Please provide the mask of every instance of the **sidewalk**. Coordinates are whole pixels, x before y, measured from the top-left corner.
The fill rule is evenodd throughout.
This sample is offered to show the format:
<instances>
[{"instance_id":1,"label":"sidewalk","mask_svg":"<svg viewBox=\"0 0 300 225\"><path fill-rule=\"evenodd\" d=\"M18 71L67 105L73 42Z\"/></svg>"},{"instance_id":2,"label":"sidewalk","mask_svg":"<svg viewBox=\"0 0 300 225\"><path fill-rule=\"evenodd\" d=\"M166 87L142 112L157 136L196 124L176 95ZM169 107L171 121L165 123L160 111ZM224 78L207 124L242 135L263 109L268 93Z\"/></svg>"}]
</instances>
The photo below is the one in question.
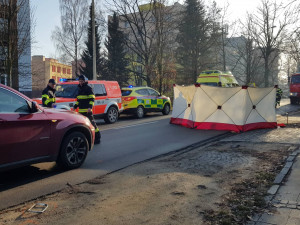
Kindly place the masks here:
<instances>
[{"instance_id":1,"label":"sidewalk","mask_svg":"<svg viewBox=\"0 0 300 225\"><path fill-rule=\"evenodd\" d=\"M246 224L249 225L300 225L300 111L296 112L290 113L288 118L282 114L282 110L277 109L278 123L282 123L287 124L287 127L280 128L272 130L258 130L247 132L227 139L224 141L241 141L258 142L285 143L293 145L293 152L287 159L284 167L274 180L274 185L269 190L266 199L270 204L270 208L263 213L254 216L251 221Z\"/></svg>"}]
</instances>

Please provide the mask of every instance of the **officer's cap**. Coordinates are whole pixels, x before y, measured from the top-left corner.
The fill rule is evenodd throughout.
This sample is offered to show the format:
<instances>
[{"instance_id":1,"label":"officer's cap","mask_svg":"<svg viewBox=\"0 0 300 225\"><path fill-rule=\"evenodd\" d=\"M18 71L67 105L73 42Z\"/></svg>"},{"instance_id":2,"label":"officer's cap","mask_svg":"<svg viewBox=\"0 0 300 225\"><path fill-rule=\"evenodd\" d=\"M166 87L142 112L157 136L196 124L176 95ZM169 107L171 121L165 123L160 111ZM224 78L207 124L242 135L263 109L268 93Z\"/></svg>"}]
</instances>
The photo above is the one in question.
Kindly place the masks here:
<instances>
[{"instance_id":1,"label":"officer's cap","mask_svg":"<svg viewBox=\"0 0 300 225\"><path fill-rule=\"evenodd\" d=\"M49 79L49 82L48 83L56 84L55 80L53 79Z\"/></svg>"},{"instance_id":2,"label":"officer's cap","mask_svg":"<svg viewBox=\"0 0 300 225\"><path fill-rule=\"evenodd\" d=\"M78 80L81 80L85 81L85 79L84 75L80 75L78 78Z\"/></svg>"}]
</instances>

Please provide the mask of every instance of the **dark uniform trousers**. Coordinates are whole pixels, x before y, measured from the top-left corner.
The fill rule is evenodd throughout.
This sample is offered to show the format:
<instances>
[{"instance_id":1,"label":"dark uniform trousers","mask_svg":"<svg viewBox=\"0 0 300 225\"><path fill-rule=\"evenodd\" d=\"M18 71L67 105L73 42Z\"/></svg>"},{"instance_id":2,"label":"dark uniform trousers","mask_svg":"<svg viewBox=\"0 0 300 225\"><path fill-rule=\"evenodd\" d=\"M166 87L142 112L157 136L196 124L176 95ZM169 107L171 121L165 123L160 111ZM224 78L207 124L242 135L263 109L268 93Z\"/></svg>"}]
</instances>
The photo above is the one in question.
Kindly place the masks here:
<instances>
[{"instance_id":1,"label":"dark uniform trousers","mask_svg":"<svg viewBox=\"0 0 300 225\"><path fill-rule=\"evenodd\" d=\"M95 142L100 142L101 136L101 134L99 128L98 128L93 115L92 113L85 112L87 113L80 113L83 115L87 117L90 121L93 126L94 126L95 130Z\"/></svg>"}]
</instances>

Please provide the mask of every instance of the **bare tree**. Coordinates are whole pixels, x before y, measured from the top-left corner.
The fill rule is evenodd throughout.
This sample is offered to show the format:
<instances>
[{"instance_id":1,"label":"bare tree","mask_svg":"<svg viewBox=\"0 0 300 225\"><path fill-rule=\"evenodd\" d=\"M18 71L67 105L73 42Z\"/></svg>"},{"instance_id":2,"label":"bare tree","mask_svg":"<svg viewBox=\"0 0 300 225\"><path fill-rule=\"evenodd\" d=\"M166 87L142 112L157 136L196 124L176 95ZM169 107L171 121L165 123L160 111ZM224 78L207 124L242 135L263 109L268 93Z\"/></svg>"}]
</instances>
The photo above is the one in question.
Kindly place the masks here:
<instances>
[{"instance_id":1,"label":"bare tree","mask_svg":"<svg viewBox=\"0 0 300 225\"><path fill-rule=\"evenodd\" d=\"M176 43L175 39L178 31L178 27L180 18L179 14L183 8L180 4L176 4L172 6L165 6L168 4L166 0L159 0L153 2L154 8L152 12L154 27L155 38L154 41L154 50L157 54L154 72L152 79L153 86L159 90L159 92L167 92L172 88L172 84L175 83L175 59L174 55L175 53Z\"/></svg>"},{"instance_id":2,"label":"bare tree","mask_svg":"<svg viewBox=\"0 0 300 225\"><path fill-rule=\"evenodd\" d=\"M126 44L129 50L129 54L131 55L131 59L135 59L134 65L137 69L136 74L139 79L146 81L147 85L151 87L151 75L153 74L156 58L158 53L156 52L157 43L155 43L156 35L155 29L157 24L154 22L156 19L153 14L154 11L159 9L160 6L158 2L154 0L150 0L148 4L140 5L141 1L137 0L112 0L113 5L109 5L112 10L116 11L120 18L120 22L126 24L123 31L127 37ZM141 84L141 82L137 80L137 84ZM137 65L141 65L141 67Z\"/></svg>"},{"instance_id":3,"label":"bare tree","mask_svg":"<svg viewBox=\"0 0 300 225\"><path fill-rule=\"evenodd\" d=\"M260 79L263 77L263 62L260 51L255 45L254 41L251 36L250 29L251 21L247 20L245 22L239 21L240 27L241 32L239 37L231 37L227 46L227 51L228 61L230 65L230 69L236 77L240 84L244 85L248 85L251 83L259 84L264 82Z\"/></svg>"},{"instance_id":4,"label":"bare tree","mask_svg":"<svg viewBox=\"0 0 300 225\"><path fill-rule=\"evenodd\" d=\"M210 21L212 21L213 25L211 39L211 49L210 54L213 55L212 60L212 64L209 66L215 69L219 69L224 71L228 70L229 65L227 61L228 61L227 48L230 44L231 37L235 36L235 31L234 29L236 21L231 22L227 19L228 13L228 9L229 5L228 2L224 4L223 8L218 8L215 2L214 2L211 8L209 13ZM229 29L231 30L230 35L229 34Z\"/></svg>"},{"instance_id":5,"label":"bare tree","mask_svg":"<svg viewBox=\"0 0 300 225\"><path fill-rule=\"evenodd\" d=\"M195 83L201 71L211 67L215 68L222 60L219 59L220 52L222 51L221 44L222 33L219 32L222 28L220 22L221 15L220 14L221 10L214 1L210 6L205 5L205 1L191 0L186 0L185 5L185 9L182 15L182 19L179 28L179 33L177 36L178 47L176 51L176 58L179 65L177 71L177 83L188 84Z\"/></svg>"},{"instance_id":6,"label":"bare tree","mask_svg":"<svg viewBox=\"0 0 300 225\"><path fill-rule=\"evenodd\" d=\"M30 58L30 51L32 40L32 29L33 14L30 9L29 0L0 0L0 28L1 32L0 45L0 61L1 65L0 72L3 76L7 76L7 84L17 90L19 90L20 86L19 84L20 82L19 78L22 73L23 70L30 70L30 60L19 60L26 54Z\"/></svg>"},{"instance_id":7,"label":"bare tree","mask_svg":"<svg viewBox=\"0 0 300 225\"><path fill-rule=\"evenodd\" d=\"M296 68L292 69L294 70L293 72L299 71L300 69L300 32L298 29L290 36L289 41L286 42L286 47L285 51L288 56L289 59L290 57L290 62L293 61L296 63ZM290 74L289 72L288 75Z\"/></svg>"},{"instance_id":8,"label":"bare tree","mask_svg":"<svg viewBox=\"0 0 300 225\"><path fill-rule=\"evenodd\" d=\"M79 69L78 60L82 50L83 38L85 34L87 24L88 8L89 4L88 4L87 0L60 0L61 23L61 27L56 27L52 34L52 39L55 43L57 50L65 57L67 56L69 59L69 61L74 61L75 67L75 74L78 75Z\"/></svg>"},{"instance_id":9,"label":"bare tree","mask_svg":"<svg viewBox=\"0 0 300 225\"><path fill-rule=\"evenodd\" d=\"M289 26L294 24L297 20L298 16L298 12L291 7L293 5L284 5L283 3L279 3L275 0L262 0L260 6L256 9L258 10L256 14L248 14L249 30L251 37L254 41L255 46L260 50L264 63L264 86L266 87L270 85L270 81L276 81L276 77L273 76L272 69L276 67L275 65L282 50L285 41L288 37L288 30Z\"/></svg>"}]
</instances>

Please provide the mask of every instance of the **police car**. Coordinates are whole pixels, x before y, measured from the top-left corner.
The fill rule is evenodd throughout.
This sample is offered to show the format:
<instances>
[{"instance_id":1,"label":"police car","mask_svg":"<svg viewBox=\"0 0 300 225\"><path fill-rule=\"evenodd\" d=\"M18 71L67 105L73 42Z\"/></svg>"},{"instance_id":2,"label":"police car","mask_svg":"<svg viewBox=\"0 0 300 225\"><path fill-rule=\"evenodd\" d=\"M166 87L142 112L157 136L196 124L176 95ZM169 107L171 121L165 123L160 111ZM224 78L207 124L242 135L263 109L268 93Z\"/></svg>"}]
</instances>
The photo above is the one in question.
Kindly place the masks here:
<instances>
[{"instance_id":1,"label":"police car","mask_svg":"<svg viewBox=\"0 0 300 225\"><path fill-rule=\"evenodd\" d=\"M141 118L144 117L145 113L150 112L162 112L164 116L169 114L171 107L171 103L170 98L162 95L155 90L149 87L137 87L129 86L121 89L122 95L123 113L136 115L137 118Z\"/></svg>"}]
</instances>

